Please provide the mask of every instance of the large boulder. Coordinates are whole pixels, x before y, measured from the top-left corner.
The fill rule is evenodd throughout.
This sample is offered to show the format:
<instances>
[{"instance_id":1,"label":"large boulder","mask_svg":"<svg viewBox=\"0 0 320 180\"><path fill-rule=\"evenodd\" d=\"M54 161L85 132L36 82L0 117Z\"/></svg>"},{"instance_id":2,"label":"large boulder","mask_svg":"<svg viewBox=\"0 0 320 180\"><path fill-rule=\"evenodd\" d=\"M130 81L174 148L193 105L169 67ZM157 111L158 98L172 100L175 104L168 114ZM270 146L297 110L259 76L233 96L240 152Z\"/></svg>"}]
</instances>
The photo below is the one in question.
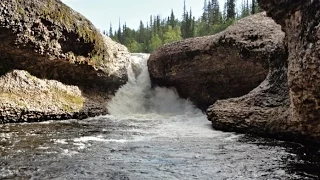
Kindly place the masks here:
<instances>
[{"instance_id":1,"label":"large boulder","mask_svg":"<svg viewBox=\"0 0 320 180\"><path fill-rule=\"evenodd\" d=\"M108 100L120 86L124 84L127 80L126 68L129 62L128 57L129 53L125 47L111 41L108 37L104 37L87 19L64 4L59 0L30 0L26 1L20 0L2 0L0 4L0 76L11 76L11 72L15 69L24 70L28 71L35 78L56 80L64 84L77 86L81 90L81 95L84 99L82 109L76 111L82 113L84 117L89 116L103 114L107 113L106 105ZM21 73L13 73L20 77ZM12 109L20 109L20 107L12 107ZM24 111L29 111L29 109L24 108ZM14 119L16 122L20 119ZM8 102L12 101L8 98ZM4 103L3 99L0 103Z\"/></svg>"},{"instance_id":2,"label":"large boulder","mask_svg":"<svg viewBox=\"0 0 320 180\"><path fill-rule=\"evenodd\" d=\"M239 98L222 101L219 101L209 108L208 113L208 117L212 122L214 128L218 129L245 132L250 132L281 138L304 142L311 142L320 144L320 41L320 1L304 0L291 1L283 0L260 0L259 3L262 8L266 10L268 15L281 25L282 29L286 34L284 41L288 54L288 59L280 59L275 64L288 64L288 71L286 74L285 67L279 68L271 66L269 77L275 74L273 82L267 79L262 85L252 92L245 96ZM285 76L287 76L288 82L288 88L285 87L284 81L286 80ZM269 88L261 88L267 83ZM270 88L277 91L270 90L274 93L269 93Z\"/></svg>"},{"instance_id":3,"label":"large boulder","mask_svg":"<svg viewBox=\"0 0 320 180\"><path fill-rule=\"evenodd\" d=\"M261 13L254 16L249 17L239 21L223 32L215 35L188 39L186 40L166 45L152 53L149 59L148 64L151 79L154 84L161 86L172 86L176 88L181 97L188 98L199 107L204 110L218 99L223 99L240 96L246 94L260 84L266 77L268 73L268 59L273 61L279 58L283 55L284 51L281 44L284 36L280 29L280 26L276 25L272 19L267 17L265 13Z\"/></svg>"}]
</instances>

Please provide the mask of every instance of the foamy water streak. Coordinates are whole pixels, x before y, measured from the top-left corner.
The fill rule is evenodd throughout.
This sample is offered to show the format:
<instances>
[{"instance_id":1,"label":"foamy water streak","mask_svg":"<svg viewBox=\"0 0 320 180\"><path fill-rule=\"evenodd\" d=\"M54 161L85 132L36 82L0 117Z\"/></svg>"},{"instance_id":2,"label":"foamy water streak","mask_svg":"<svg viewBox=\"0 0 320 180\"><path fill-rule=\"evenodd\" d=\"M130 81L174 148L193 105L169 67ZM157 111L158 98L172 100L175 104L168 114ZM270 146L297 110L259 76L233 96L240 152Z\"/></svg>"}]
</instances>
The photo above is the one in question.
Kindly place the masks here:
<instances>
[{"instance_id":1,"label":"foamy water streak","mask_svg":"<svg viewBox=\"0 0 320 180\"><path fill-rule=\"evenodd\" d=\"M145 114L174 115L180 115L184 114L189 115L204 115L199 109L195 108L191 102L180 98L177 93L174 89L163 88L157 87L154 89L151 88L151 83L150 79L147 65L147 61L149 57L149 54L132 54L131 61L128 70L128 82L123 86L119 89L115 96L108 105L108 109L111 115L122 115Z\"/></svg>"}]
</instances>

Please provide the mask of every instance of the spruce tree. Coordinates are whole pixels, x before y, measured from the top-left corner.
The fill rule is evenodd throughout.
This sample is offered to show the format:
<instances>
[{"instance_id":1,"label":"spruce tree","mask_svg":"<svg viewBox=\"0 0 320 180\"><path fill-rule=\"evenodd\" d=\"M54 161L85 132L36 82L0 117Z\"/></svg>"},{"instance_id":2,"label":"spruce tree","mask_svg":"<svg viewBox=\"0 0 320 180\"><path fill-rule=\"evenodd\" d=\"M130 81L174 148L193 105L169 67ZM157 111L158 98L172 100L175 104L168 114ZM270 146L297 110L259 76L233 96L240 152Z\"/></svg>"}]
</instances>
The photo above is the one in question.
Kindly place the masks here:
<instances>
[{"instance_id":1,"label":"spruce tree","mask_svg":"<svg viewBox=\"0 0 320 180\"><path fill-rule=\"evenodd\" d=\"M186 1L184 0L183 13L181 25L181 34L182 38L186 38L187 36L187 24L188 16L188 12L186 12Z\"/></svg>"},{"instance_id":2,"label":"spruce tree","mask_svg":"<svg viewBox=\"0 0 320 180\"><path fill-rule=\"evenodd\" d=\"M175 16L173 10L174 9L171 9L170 22L170 26L173 28L175 28L176 24Z\"/></svg>"},{"instance_id":3,"label":"spruce tree","mask_svg":"<svg viewBox=\"0 0 320 180\"><path fill-rule=\"evenodd\" d=\"M161 24L160 15L157 15L156 22L157 33L160 34L161 28Z\"/></svg>"},{"instance_id":4,"label":"spruce tree","mask_svg":"<svg viewBox=\"0 0 320 180\"><path fill-rule=\"evenodd\" d=\"M110 21L109 33L109 37L113 37L113 33L112 24Z\"/></svg>"},{"instance_id":5,"label":"spruce tree","mask_svg":"<svg viewBox=\"0 0 320 180\"><path fill-rule=\"evenodd\" d=\"M193 15L192 17L192 13L191 6L189 12L188 25L188 29L187 27L188 31L188 38L193 37L194 37L194 29L195 27L194 22L195 24L194 20L195 22Z\"/></svg>"},{"instance_id":6,"label":"spruce tree","mask_svg":"<svg viewBox=\"0 0 320 180\"><path fill-rule=\"evenodd\" d=\"M191 33L192 36L190 37L195 37L195 25L196 21L195 20L195 16L194 18L193 16L191 25L191 29L192 35Z\"/></svg>"},{"instance_id":7,"label":"spruce tree","mask_svg":"<svg viewBox=\"0 0 320 180\"><path fill-rule=\"evenodd\" d=\"M256 12L256 0L252 0L252 4L250 5L252 5L251 10L251 14L255 14Z\"/></svg>"},{"instance_id":8,"label":"spruce tree","mask_svg":"<svg viewBox=\"0 0 320 180\"><path fill-rule=\"evenodd\" d=\"M211 5L211 25L214 24L220 24L221 22L221 16L222 16L221 14L218 0L212 0Z\"/></svg>"},{"instance_id":9,"label":"spruce tree","mask_svg":"<svg viewBox=\"0 0 320 180\"><path fill-rule=\"evenodd\" d=\"M125 23L122 28L122 33L121 42L123 45L127 45L127 32L126 23Z\"/></svg>"},{"instance_id":10,"label":"spruce tree","mask_svg":"<svg viewBox=\"0 0 320 180\"><path fill-rule=\"evenodd\" d=\"M157 34L158 33L157 30L158 29L157 26L157 17L156 16L152 17L154 18L153 21L153 30L152 34L153 36Z\"/></svg>"},{"instance_id":11,"label":"spruce tree","mask_svg":"<svg viewBox=\"0 0 320 180\"><path fill-rule=\"evenodd\" d=\"M187 14L186 7L186 0L184 0L183 13L183 19L187 18L186 17L186 12Z\"/></svg>"},{"instance_id":12,"label":"spruce tree","mask_svg":"<svg viewBox=\"0 0 320 180\"><path fill-rule=\"evenodd\" d=\"M242 0L241 8L241 12L240 17L242 18L250 15L251 9L250 11L249 1L247 0Z\"/></svg>"},{"instance_id":13,"label":"spruce tree","mask_svg":"<svg viewBox=\"0 0 320 180\"><path fill-rule=\"evenodd\" d=\"M190 38L190 37L207 35L217 33L223 30L233 23L236 17L235 4L235 0L226 0L224 13L220 12L219 4L219 0L204 0L203 13L196 21L192 14L192 10L188 11L186 9L186 2L184 0L182 20L177 20L172 9L171 10L171 14L162 18L158 15L151 15L150 18L146 25L141 21L140 22L138 29L131 29L125 25L121 25L119 20L119 28L114 31L110 22L110 31L103 31L104 34L109 34L111 38L123 44L129 48L131 52L142 52L149 53L166 43L170 43L185 38ZM248 0L242 0L242 9L241 16L243 16L252 13L257 13L257 4L256 0L252 1Z\"/></svg>"},{"instance_id":14,"label":"spruce tree","mask_svg":"<svg viewBox=\"0 0 320 180\"><path fill-rule=\"evenodd\" d=\"M203 13L201 17L201 21L205 23L207 23L208 19L208 5L207 0L204 0Z\"/></svg>"},{"instance_id":15,"label":"spruce tree","mask_svg":"<svg viewBox=\"0 0 320 180\"><path fill-rule=\"evenodd\" d=\"M227 20L235 19L236 15L235 8L235 0L227 0L227 10L226 8L227 12Z\"/></svg>"},{"instance_id":16,"label":"spruce tree","mask_svg":"<svg viewBox=\"0 0 320 180\"><path fill-rule=\"evenodd\" d=\"M138 33L138 41L139 43L143 43L145 38L145 34L146 34L144 25L142 21L140 19L140 23Z\"/></svg>"},{"instance_id":17,"label":"spruce tree","mask_svg":"<svg viewBox=\"0 0 320 180\"><path fill-rule=\"evenodd\" d=\"M119 20L119 26L118 30L117 35L118 42L123 43L122 38L121 24L120 18Z\"/></svg>"},{"instance_id":18,"label":"spruce tree","mask_svg":"<svg viewBox=\"0 0 320 180\"><path fill-rule=\"evenodd\" d=\"M191 14L192 16L191 10L190 12L186 14L185 25L185 38L189 38L192 37L191 34Z\"/></svg>"}]
</instances>

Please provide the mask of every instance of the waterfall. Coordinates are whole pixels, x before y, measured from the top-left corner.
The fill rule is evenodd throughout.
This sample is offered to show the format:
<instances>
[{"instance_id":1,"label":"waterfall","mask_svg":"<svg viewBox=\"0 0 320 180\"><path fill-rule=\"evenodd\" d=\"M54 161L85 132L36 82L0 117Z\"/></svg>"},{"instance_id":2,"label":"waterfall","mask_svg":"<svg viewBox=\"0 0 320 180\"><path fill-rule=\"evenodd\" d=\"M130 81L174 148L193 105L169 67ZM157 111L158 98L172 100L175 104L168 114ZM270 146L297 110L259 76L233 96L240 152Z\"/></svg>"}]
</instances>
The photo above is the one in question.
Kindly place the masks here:
<instances>
[{"instance_id":1,"label":"waterfall","mask_svg":"<svg viewBox=\"0 0 320 180\"><path fill-rule=\"evenodd\" d=\"M131 54L131 62L128 68L128 82L119 89L111 101L109 102L108 107L109 113L112 115L122 115L145 114L174 115L190 115L203 114L200 110L194 107L194 106L190 101L186 100L180 98L175 89L171 88L164 88L160 87L152 88L147 65L147 61L149 57L149 54Z\"/></svg>"}]
</instances>

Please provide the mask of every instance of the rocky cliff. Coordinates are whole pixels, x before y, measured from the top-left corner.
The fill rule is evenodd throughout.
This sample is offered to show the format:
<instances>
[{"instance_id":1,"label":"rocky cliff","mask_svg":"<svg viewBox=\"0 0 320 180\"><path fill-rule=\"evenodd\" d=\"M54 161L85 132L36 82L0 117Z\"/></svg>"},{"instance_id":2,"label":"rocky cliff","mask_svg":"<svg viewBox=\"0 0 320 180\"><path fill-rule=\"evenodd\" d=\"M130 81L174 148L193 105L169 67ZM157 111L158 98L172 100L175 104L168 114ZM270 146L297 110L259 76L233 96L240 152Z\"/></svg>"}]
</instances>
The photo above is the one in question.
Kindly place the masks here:
<instances>
[{"instance_id":1,"label":"rocky cliff","mask_svg":"<svg viewBox=\"0 0 320 180\"><path fill-rule=\"evenodd\" d=\"M288 72L277 68L279 73L275 77L280 80L269 81L269 87L277 87L273 94L259 92L259 88L254 91L244 97L222 101L219 101L208 109L208 118L213 122L213 127L219 129L246 132L250 132L298 141L320 143L320 62L320 2L309 0L288 1L284 0L260 0L259 3L262 8L266 10L268 15L281 25L282 29L286 34L284 41L288 54L288 59L279 59L276 64L284 64L288 63ZM288 83L288 95L285 90L283 82L285 79L287 75ZM266 96L265 100L261 99L262 93ZM270 70L271 74L275 66L271 66Z\"/></svg>"},{"instance_id":2,"label":"rocky cliff","mask_svg":"<svg viewBox=\"0 0 320 180\"><path fill-rule=\"evenodd\" d=\"M287 46L289 55L288 62L288 82L290 90L291 110L291 115L290 122L296 123L298 131L303 135L305 135L320 142L320 24L320 1L308 0L307 1L299 0L294 2L281 0L279 1L267 0L261 1L260 4L275 21L281 25L286 34L285 42Z\"/></svg>"},{"instance_id":3,"label":"rocky cliff","mask_svg":"<svg viewBox=\"0 0 320 180\"><path fill-rule=\"evenodd\" d=\"M70 85L77 86L81 92L81 95L84 99L81 110L77 109L84 117L94 115L103 114L107 113L106 104L111 95L127 80L126 69L128 62L128 52L126 48L111 41L108 37L104 37L86 18L69 8L59 0L30 0L26 1L20 0L2 0L0 4L0 76L11 76L13 70L17 69L26 71L36 78L52 80L56 80L66 85ZM24 111L29 111L31 108L24 108ZM21 73L13 73L20 77ZM1 101L3 107L5 108L4 101ZM8 93L2 89L2 94ZM18 105L12 109L19 109ZM69 111L66 109L65 114ZM55 110L50 113L54 114ZM24 96L28 96L27 92ZM8 102L12 101L8 98Z\"/></svg>"},{"instance_id":4,"label":"rocky cliff","mask_svg":"<svg viewBox=\"0 0 320 180\"><path fill-rule=\"evenodd\" d=\"M249 17L239 21L230 27L225 31L216 35L189 39L167 45L157 50L151 54L148 64L150 74L153 84L161 86L171 86L175 87L180 95L185 98L189 98L193 102L199 107L204 110L218 99L223 99L240 96L246 94L259 85L266 77L268 73L268 60L272 61L276 61L284 56L284 50L282 43L284 36L280 29L280 26L276 25L272 19L267 17L265 13L261 13L254 16Z\"/></svg>"}]
</instances>

